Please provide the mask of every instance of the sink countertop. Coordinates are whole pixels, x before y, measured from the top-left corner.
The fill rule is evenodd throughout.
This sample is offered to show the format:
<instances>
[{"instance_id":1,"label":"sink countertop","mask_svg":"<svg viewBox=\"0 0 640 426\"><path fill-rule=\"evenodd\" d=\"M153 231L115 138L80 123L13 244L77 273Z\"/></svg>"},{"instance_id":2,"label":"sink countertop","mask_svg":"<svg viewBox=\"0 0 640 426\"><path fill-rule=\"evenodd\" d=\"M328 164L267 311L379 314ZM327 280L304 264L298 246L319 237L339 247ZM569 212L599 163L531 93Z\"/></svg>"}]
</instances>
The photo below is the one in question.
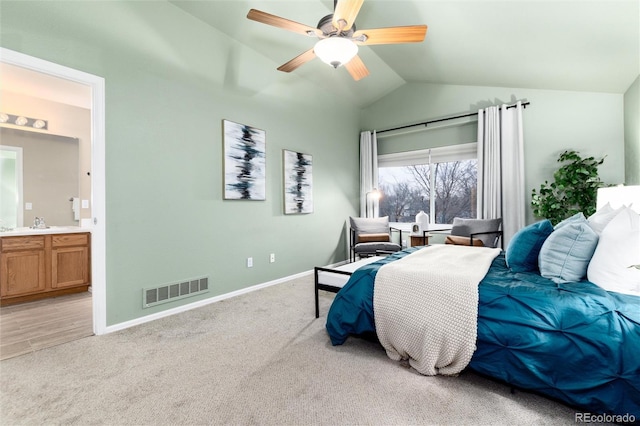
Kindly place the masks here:
<instances>
[{"instance_id":1,"label":"sink countertop","mask_svg":"<svg viewBox=\"0 0 640 426\"><path fill-rule=\"evenodd\" d=\"M14 228L13 230L7 231L0 231L0 237L37 235L50 234L75 233L91 232L91 228L76 226L53 226L42 229L35 229L27 227Z\"/></svg>"}]
</instances>

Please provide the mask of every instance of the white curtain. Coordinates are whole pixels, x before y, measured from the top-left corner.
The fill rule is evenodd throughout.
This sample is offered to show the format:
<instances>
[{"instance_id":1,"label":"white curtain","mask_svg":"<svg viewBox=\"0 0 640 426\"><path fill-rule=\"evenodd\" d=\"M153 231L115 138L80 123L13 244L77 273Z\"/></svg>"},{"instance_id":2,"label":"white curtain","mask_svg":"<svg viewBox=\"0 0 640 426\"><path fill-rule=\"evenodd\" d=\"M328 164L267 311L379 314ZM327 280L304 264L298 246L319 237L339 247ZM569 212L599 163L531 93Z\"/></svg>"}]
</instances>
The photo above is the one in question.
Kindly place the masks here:
<instances>
[{"instance_id":1,"label":"white curtain","mask_svg":"<svg viewBox=\"0 0 640 426\"><path fill-rule=\"evenodd\" d=\"M362 131L360 137L360 217L378 217L378 200L374 197L370 196L366 196L377 187L378 177L377 150L377 140L375 131Z\"/></svg>"},{"instance_id":2,"label":"white curtain","mask_svg":"<svg viewBox=\"0 0 640 426\"><path fill-rule=\"evenodd\" d=\"M502 218L503 241L505 249L513 235L525 225L524 157L523 153L522 106L520 101L513 108L509 108L505 105L483 109L478 111L478 217L487 219L496 218Z\"/></svg>"}]
</instances>

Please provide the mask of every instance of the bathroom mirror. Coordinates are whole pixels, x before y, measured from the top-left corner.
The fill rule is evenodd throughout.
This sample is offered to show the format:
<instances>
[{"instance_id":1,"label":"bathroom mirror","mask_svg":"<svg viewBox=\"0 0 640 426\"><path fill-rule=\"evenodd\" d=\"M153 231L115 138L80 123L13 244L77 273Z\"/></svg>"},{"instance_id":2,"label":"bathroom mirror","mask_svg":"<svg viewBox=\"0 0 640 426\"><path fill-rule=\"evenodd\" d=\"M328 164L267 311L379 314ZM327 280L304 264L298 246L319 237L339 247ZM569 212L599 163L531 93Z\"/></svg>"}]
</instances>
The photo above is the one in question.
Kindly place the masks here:
<instances>
[{"instance_id":1,"label":"bathroom mirror","mask_svg":"<svg viewBox=\"0 0 640 426\"><path fill-rule=\"evenodd\" d=\"M44 218L48 226L76 226L80 225L79 174L79 143L78 139L4 127L0 129L0 138L2 146L0 150L0 175L3 183L0 194L0 227L13 228L23 226L32 226L36 217Z\"/></svg>"}]
</instances>

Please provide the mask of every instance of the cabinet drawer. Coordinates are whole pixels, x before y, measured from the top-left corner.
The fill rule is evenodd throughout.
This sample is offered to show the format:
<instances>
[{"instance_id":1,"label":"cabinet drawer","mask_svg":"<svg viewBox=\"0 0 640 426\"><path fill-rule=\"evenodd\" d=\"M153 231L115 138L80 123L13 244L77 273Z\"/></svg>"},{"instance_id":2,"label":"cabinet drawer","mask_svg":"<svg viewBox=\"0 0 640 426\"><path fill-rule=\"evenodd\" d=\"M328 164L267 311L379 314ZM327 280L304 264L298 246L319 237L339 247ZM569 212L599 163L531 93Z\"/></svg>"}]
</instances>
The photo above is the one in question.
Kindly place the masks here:
<instances>
[{"instance_id":1,"label":"cabinet drawer","mask_svg":"<svg viewBox=\"0 0 640 426\"><path fill-rule=\"evenodd\" d=\"M44 249L45 245L45 236L43 235L41 236L27 236L9 237L5 237L1 238L1 248L2 252L22 250Z\"/></svg>"},{"instance_id":2,"label":"cabinet drawer","mask_svg":"<svg viewBox=\"0 0 640 426\"><path fill-rule=\"evenodd\" d=\"M56 234L52 236L52 247L57 248L57 247L74 246L80 246L89 244L89 233L75 233L73 234Z\"/></svg>"}]
</instances>

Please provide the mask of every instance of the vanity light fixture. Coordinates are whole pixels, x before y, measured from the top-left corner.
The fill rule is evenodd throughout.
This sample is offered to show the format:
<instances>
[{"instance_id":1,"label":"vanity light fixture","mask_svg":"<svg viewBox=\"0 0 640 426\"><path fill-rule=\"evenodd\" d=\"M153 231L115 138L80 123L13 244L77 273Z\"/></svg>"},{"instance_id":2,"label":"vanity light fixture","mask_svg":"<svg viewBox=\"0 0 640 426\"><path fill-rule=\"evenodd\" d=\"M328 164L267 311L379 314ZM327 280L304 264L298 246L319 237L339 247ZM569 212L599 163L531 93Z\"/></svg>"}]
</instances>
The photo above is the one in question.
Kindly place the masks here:
<instances>
[{"instance_id":1,"label":"vanity light fixture","mask_svg":"<svg viewBox=\"0 0 640 426\"><path fill-rule=\"evenodd\" d=\"M5 124L16 125L16 126L32 128L40 130L48 130L48 121L40 119L33 118L22 116L4 113L0 113L0 124Z\"/></svg>"}]
</instances>

